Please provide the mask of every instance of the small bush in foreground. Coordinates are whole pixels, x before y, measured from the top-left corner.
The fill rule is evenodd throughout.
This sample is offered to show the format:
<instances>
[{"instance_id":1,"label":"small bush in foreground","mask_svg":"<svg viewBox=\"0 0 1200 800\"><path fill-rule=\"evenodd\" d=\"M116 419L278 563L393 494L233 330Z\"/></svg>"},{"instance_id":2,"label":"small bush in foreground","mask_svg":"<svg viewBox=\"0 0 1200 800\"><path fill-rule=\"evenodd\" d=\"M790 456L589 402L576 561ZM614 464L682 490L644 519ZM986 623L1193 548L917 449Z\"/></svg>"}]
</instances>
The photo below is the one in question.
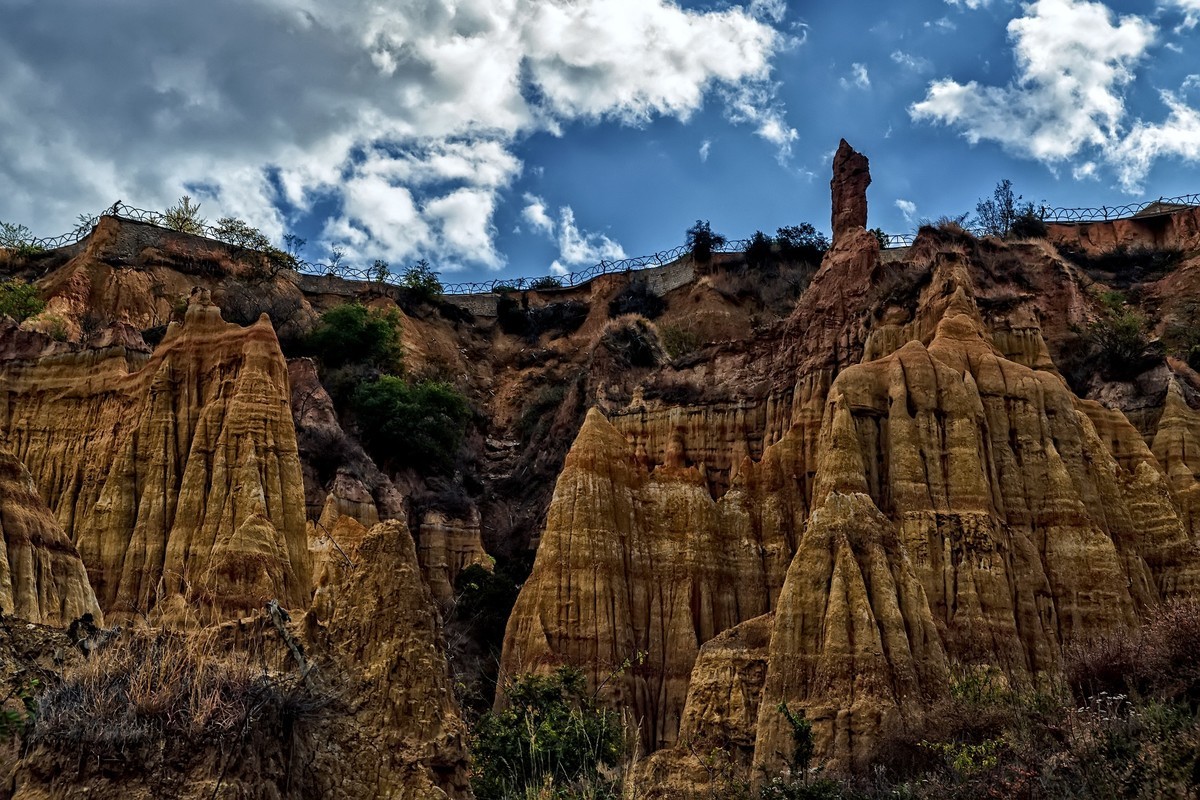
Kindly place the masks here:
<instances>
[{"instance_id":1,"label":"small bush in foreground","mask_svg":"<svg viewBox=\"0 0 1200 800\"><path fill-rule=\"evenodd\" d=\"M112 637L80 664L66 669L61 683L45 691L39 698L30 737L32 742L46 741L99 755L120 753L142 744L173 736L194 743L242 735L243 728L268 715L293 721L323 708L328 702L308 688L297 672L273 673L255 659L225 650L212 629L198 632L124 632Z\"/></svg>"},{"instance_id":2,"label":"small bush in foreground","mask_svg":"<svg viewBox=\"0 0 1200 800\"><path fill-rule=\"evenodd\" d=\"M586 785L594 797L619 796L616 784L605 779L604 772L618 766L624 751L624 733L618 713L600 707L588 692L582 671L565 665L549 676L524 675L516 679L506 692L508 707L482 715L472 733L474 764L472 785L477 797L498 800L534 796L576 797L578 788Z\"/></svg>"},{"instance_id":3,"label":"small bush in foreground","mask_svg":"<svg viewBox=\"0 0 1200 800\"><path fill-rule=\"evenodd\" d=\"M0 315L5 315L11 317L18 322L22 322L27 319L40 313L45 307L45 302L40 299L35 286L16 278L0 282Z\"/></svg>"}]
</instances>

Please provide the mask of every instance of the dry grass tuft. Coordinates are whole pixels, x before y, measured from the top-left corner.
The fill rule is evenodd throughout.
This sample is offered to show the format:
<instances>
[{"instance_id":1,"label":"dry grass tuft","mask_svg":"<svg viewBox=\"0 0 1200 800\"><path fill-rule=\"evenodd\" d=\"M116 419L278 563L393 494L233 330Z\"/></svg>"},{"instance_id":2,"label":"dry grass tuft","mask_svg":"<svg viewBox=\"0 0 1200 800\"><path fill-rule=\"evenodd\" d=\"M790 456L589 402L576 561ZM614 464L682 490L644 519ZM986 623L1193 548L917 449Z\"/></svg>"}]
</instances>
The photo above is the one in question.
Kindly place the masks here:
<instances>
[{"instance_id":1,"label":"dry grass tuft","mask_svg":"<svg viewBox=\"0 0 1200 800\"><path fill-rule=\"evenodd\" d=\"M329 699L305 683L298 671L272 669L261 635L247 649L227 647L216 627L197 631L126 631L108 640L79 665L67 669L60 684L46 691L40 698L30 741L82 747L94 752L118 752L167 735L198 743L242 735L252 723L271 718L289 722L318 712L329 704Z\"/></svg>"}]
</instances>

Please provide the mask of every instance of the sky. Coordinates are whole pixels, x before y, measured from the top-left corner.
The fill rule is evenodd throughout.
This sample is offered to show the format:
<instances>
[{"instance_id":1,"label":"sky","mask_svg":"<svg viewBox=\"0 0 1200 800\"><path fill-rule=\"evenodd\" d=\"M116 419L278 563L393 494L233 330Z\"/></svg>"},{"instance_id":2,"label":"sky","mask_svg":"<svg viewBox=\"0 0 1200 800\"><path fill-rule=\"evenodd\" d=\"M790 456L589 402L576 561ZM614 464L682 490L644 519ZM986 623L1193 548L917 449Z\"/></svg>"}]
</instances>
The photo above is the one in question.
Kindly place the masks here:
<instances>
[{"instance_id":1,"label":"sky","mask_svg":"<svg viewBox=\"0 0 1200 800\"><path fill-rule=\"evenodd\" d=\"M145 209L164 209L185 193L199 201L204 218L235 216L256 225L277 243L288 231L308 240L303 256L321 262L336 248L350 265L385 259L395 272L423 257L449 282L558 274L678 246L697 219L733 240L807 221L828 232L831 156L842 137L870 158L869 223L891 233L911 232L924 220L968 212L1005 177L1026 200L1053 206L1099 206L1200 192L1200 0L913 0L696 2L664 0L177 0L0 0L0 221L27 225L38 236L54 236L118 200Z\"/></svg>"}]
</instances>

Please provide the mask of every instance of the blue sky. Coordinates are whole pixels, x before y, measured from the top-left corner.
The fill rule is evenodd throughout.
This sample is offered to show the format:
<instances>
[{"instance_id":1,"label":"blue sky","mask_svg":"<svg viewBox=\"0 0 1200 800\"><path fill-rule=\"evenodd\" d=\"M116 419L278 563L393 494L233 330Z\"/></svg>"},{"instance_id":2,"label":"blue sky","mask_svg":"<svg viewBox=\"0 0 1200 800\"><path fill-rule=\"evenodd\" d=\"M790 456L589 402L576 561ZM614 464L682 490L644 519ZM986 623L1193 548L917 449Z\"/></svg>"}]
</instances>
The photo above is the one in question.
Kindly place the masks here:
<instances>
[{"instance_id":1,"label":"blue sky","mask_svg":"<svg viewBox=\"0 0 1200 800\"><path fill-rule=\"evenodd\" d=\"M424 256L452 282L582 269L601 258L642 255L677 245L696 218L733 239L807 220L828 229L830 156L842 136L871 158L870 223L895 233L913 230L920 219L967 211L1003 177L1029 200L1056 205L1109 205L1200 190L1200 0L1140 2L960 0L830 3L748 0L744 4L626 0L217 0L206 3L0 0L0 218L51 236L70 228L77 212L98 210L116 201L160 209L186 191L199 199L205 216L239 215L278 239L287 230L306 236L314 260L339 246L353 263L385 258L397 269Z\"/></svg>"}]
</instances>

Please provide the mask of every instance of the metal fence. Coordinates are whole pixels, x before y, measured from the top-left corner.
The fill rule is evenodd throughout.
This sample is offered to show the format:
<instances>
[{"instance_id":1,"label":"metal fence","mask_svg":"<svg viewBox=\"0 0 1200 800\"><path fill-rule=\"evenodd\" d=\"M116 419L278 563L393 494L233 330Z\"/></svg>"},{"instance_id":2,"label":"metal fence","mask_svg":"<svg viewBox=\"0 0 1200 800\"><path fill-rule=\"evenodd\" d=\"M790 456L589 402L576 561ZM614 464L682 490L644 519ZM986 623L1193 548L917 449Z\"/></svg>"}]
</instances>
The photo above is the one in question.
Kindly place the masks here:
<instances>
[{"instance_id":1,"label":"metal fence","mask_svg":"<svg viewBox=\"0 0 1200 800\"><path fill-rule=\"evenodd\" d=\"M500 279L482 282L443 283L443 295L481 294L514 290L567 288L581 285L601 275L634 271L665 266L677 261L689 252L689 247L683 245L646 256L609 261L604 260L581 271L533 278ZM1045 223L1080 223L1109 221L1132 217L1160 205L1164 213L1183 207L1200 207L1200 193L1110 207L1086 208L1061 208L1039 207L1038 214ZM57 237L25 239L24 244L46 250L73 245L90 235L101 216L109 216L169 228L167 214L133 207L119 201L95 216L80 215L80 223L70 232ZM402 284L403 276L373 267L356 267L335 262L313 263L297 259L300 270L307 274L331 276L349 280ZM227 228L195 224L184 231L229 244L236 244ZM882 244L889 249L911 246L916 238L914 233L883 234ZM745 252L751 239L727 241L714 248L714 252ZM982 235L984 231L968 228L970 232Z\"/></svg>"}]
</instances>

